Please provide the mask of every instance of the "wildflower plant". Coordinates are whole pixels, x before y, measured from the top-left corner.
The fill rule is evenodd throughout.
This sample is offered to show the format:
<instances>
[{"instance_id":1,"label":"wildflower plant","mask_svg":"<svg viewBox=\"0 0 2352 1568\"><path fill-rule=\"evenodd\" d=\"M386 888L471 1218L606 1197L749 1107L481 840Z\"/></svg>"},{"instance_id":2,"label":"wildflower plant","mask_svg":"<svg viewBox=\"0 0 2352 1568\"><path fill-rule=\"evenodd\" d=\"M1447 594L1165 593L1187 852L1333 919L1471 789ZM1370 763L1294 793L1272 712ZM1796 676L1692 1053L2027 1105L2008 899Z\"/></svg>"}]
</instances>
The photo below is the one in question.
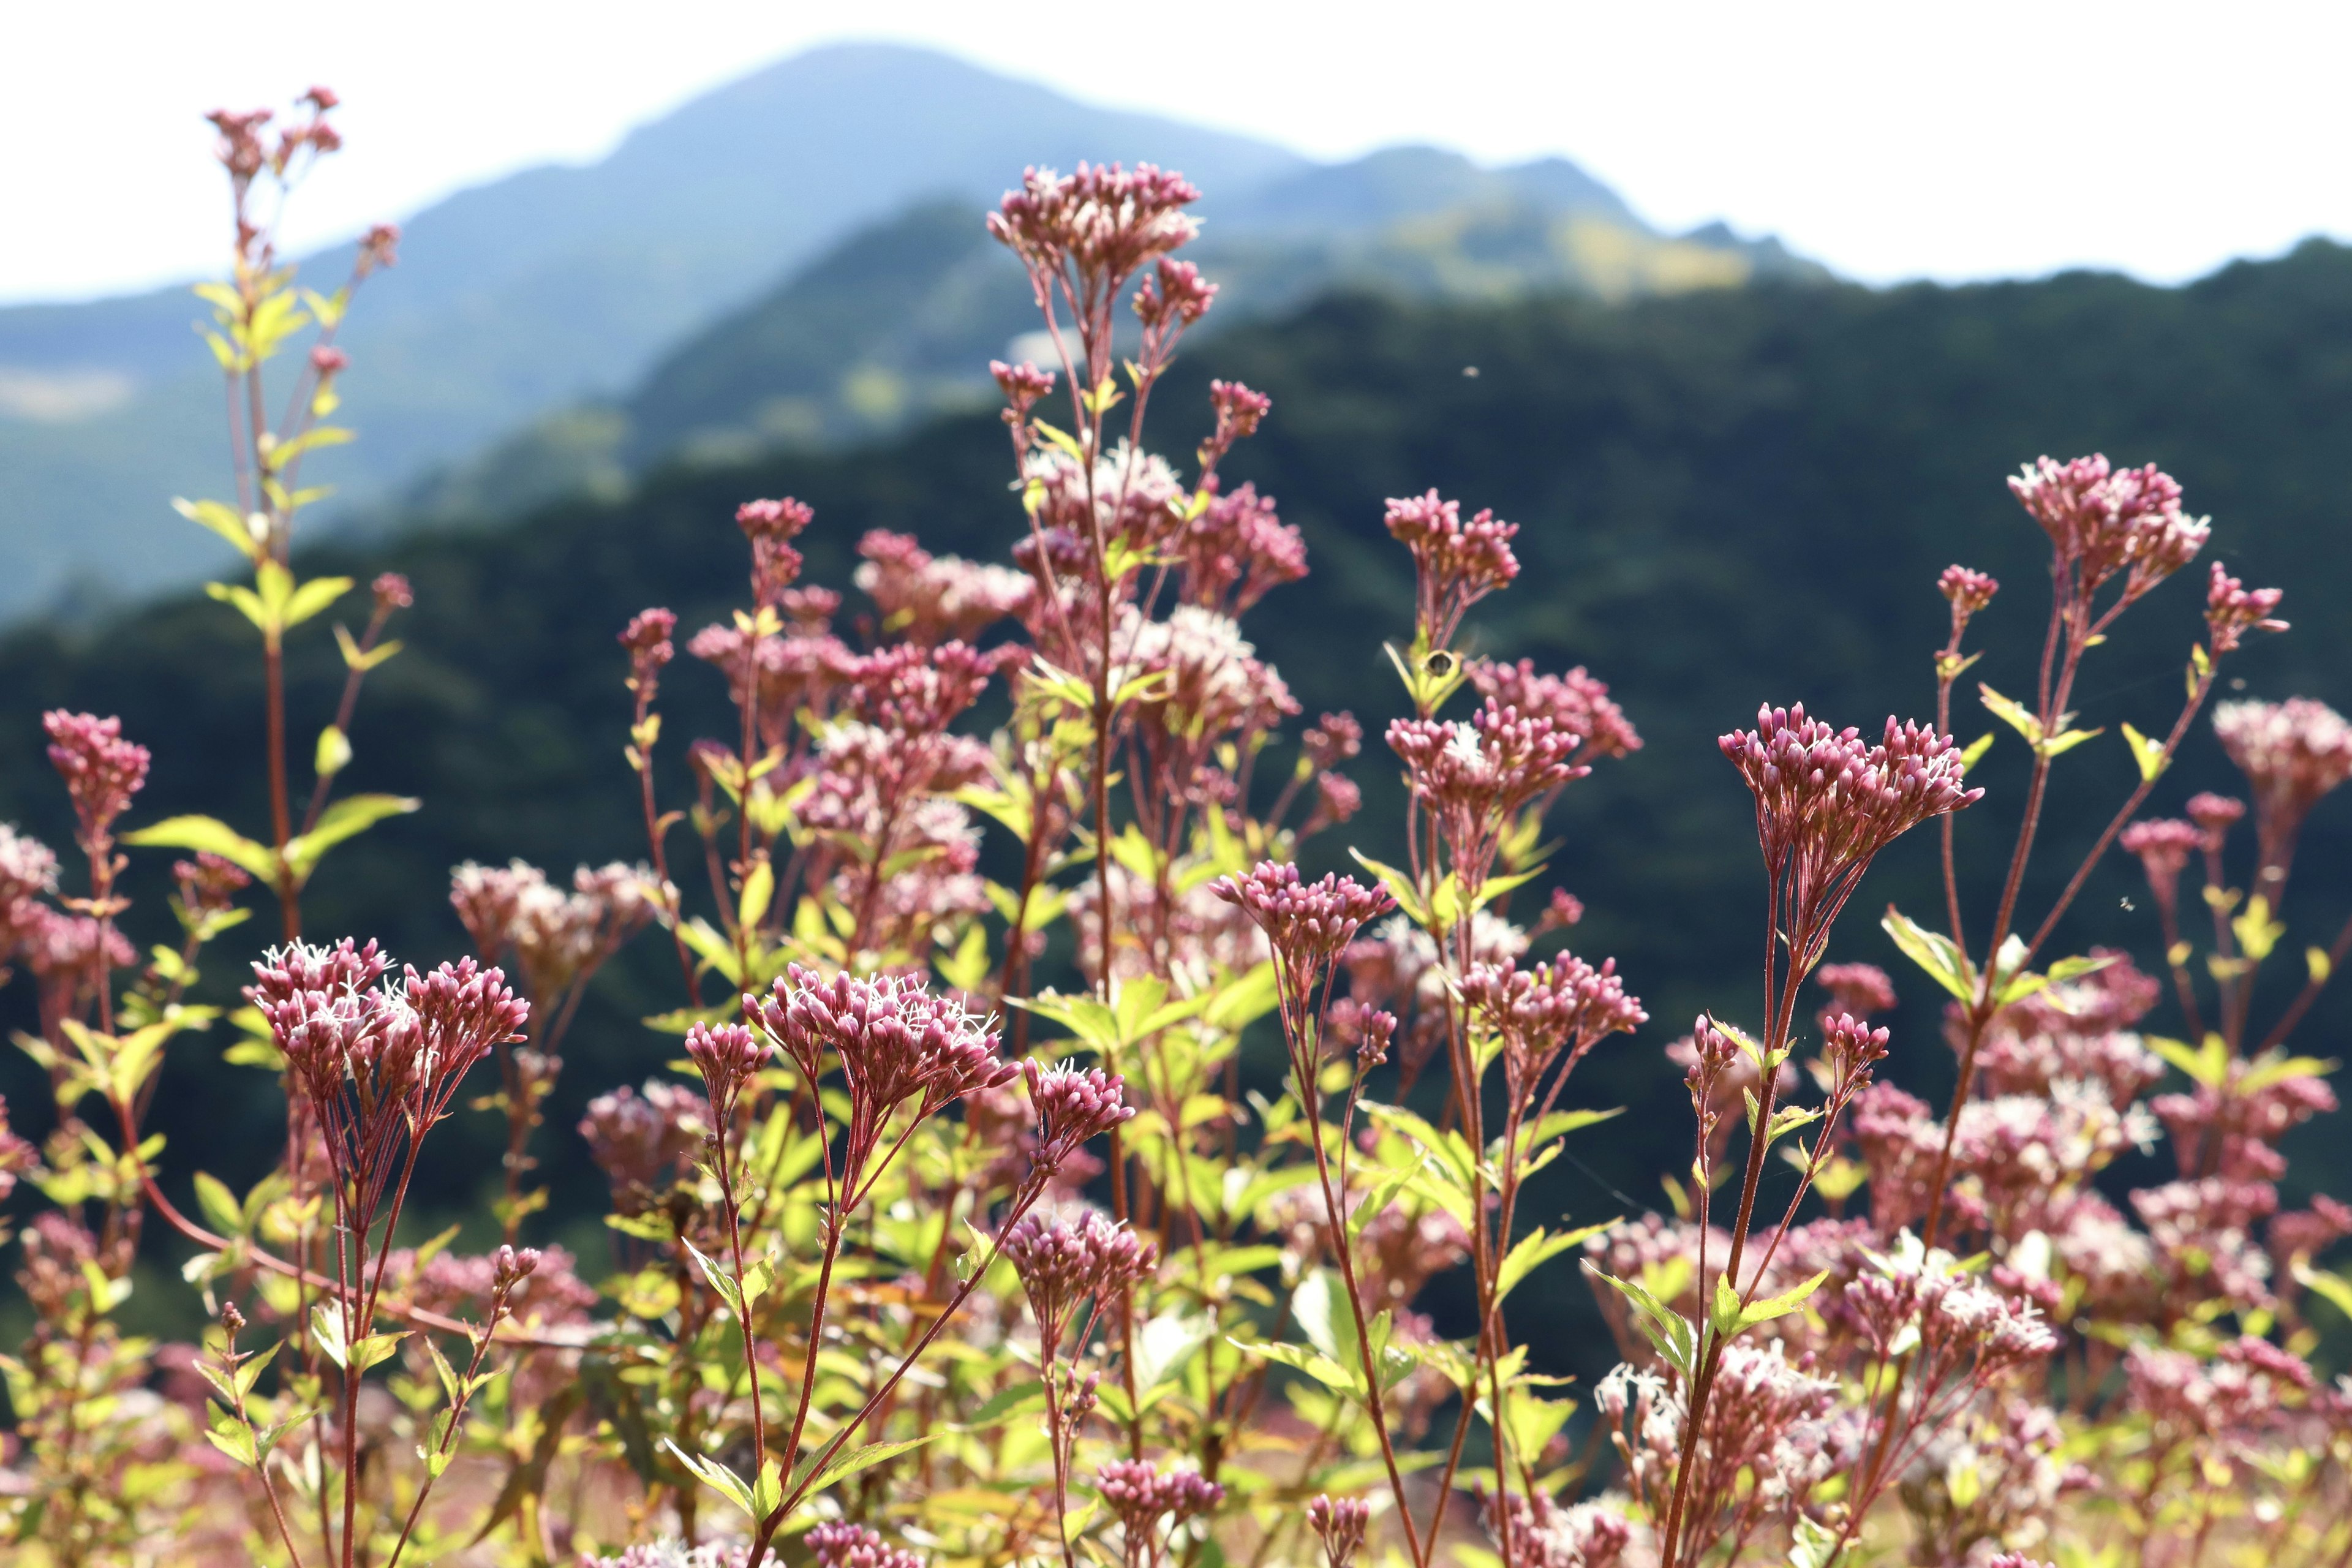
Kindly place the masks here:
<instances>
[{"instance_id":1,"label":"wildflower plant","mask_svg":"<svg viewBox=\"0 0 2352 1568\"><path fill-rule=\"evenodd\" d=\"M1932 718L1852 729L1769 703L1718 747L1751 801L1764 876L1761 994L1723 998L1665 1051L1693 1108L1690 1164L1661 1177L1669 1213L1534 1216L1531 1182L1609 1120L1577 1069L1649 1025L1634 975L1569 945L1584 906L1549 880L1551 814L1644 740L1600 678L1472 655L1475 608L1520 576L1514 524L1433 492L1391 501L1384 522L1415 572L1414 619L1390 648L1402 691L1381 734L1404 788L1400 833L1363 818L1361 720L1304 712L1243 621L1309 566L1276 500L1219 470L1277 411L1246 385L1210 384L1207 438L1182 461L1152 451L1146 409L1216 291L1185 259L1197 192L1155 167L1028 171L989 223L1027 274L1055 363L992 366L1012 450L1007 563L971 562L871 530L844 585L805 582L803 543L833 521L787 496L743 502L740 606L697 629L654 605L618 629L614 666L644 857L554 879L524 862L456 867L449 898L471 955L400 970L373 941L301 939L300 891L326 848L411 802L335 794L361 687L409 585L380 578L300 815L287 776L282 644L352 584L293 575L300 457L332 441L342 313L393 244L372 235L336 296L298 292L271 237L278 199L338 142L319 90L275 137L262 116L215 116L237 218L232 281L206 293L230 392L239 503L187 508L244 552L254 583L218 591L263 633L270 837L187 816L131 827L151 759L111 719L58 711L45 721L80 863L0 828L0 941L35 994L57 1128L39 1146L0 1127L0 1184L34 1327L8 1358L0 1518L26 1561L908 1568L927 1564L1566 1565L2196 1561L2200 1551L2318 1564L2352 1552L2352 1393L2313 1372L2316 1312L2352 1316L2352 1286L2325 1266L2352 1207L2282 1208L2283 1135L2336 1106L2324 1063L2287 1044L2352 943L2308 944L2302 991L2258 1023L2256 978L2289 947L2282 910L2302 826L2352 773L2344 721L2312 701L2222 703L2213 725L2252 803L2199 795L2178 819L2140 815L2245 637L2280 630L2279 595L2212 571L2179 716L2157 738L2119 725L2139 780L2054 900L2027 909L2028 868L2077 747L2076 682L2128 610L2190 564L2210 532L2159 469L2041 461L2011 488L2051 542L2053 600L2031 699L1978 693L2032 753L2021 797L1990 797L1950 731L1971 636L2000 622L1999 584L1954 566ZM226 1059L278 1076L287 1117L274 1169L241 1194L142 1131L163 1053L220 1020ZM1915 829L1941 840L1943 930L1888 910L1883 929L1940 991L1959 1085L1942 1115L1881 1075L1919 1055L1885 972L1832 952L1876 857ZM584 994L641 935L677 988L644 1029L644 1063L562 1130L544 1114ZM1520 1287L1580 1254L1622 1363L1587 1394L1544 1372ZM2046 950L2097 863L2117 847L2144 869L2170 992L2116 946L2056 959ZM481 1224L425 1237L412 1193L454 1117L480 1117L502 1152ZM180 1240L209 1316L199 1344L158 1346L119 1322L150 1220ZM537 1160L576 1131L609 1185L607 1268L550 1238ZM176 848L169 941L137 958L124 852ZM233 994L204 976L257 883L280 915ZM1954 829L2008 809L2015 834L1989 910ZM723 735L666 737L664 697L681 679L726 692ZM264 426L263 370L316 325L286 421ZM2118 1161L2169 1142L2171 1179L2124 1194ZM1301 850L1344 826L1357 870L1308 877ZM1281 1087L1250 1070L1251 1034L1281 1047ZM2196 962L2194 874L2212 933Z\"/></svg>"}]
</instances>

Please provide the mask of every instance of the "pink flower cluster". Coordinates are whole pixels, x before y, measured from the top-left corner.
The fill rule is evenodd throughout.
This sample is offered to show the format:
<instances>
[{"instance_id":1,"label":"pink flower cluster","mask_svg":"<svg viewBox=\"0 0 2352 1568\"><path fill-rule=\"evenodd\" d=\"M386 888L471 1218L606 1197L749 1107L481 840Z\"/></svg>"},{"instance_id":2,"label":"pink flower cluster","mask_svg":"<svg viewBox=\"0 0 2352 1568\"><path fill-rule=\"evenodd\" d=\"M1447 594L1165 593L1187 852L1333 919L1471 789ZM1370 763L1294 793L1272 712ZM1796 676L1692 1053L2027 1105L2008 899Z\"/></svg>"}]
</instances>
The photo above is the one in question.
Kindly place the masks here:
<instances>
[{"instance_id":1,"label":"pink flower cluster","mask_svg":"<svg viewBox=\"0 0 2352 1568\"><path fill-rule=\"evenodd\" d=\"M1759 708L1756 729L1726 733L1717 742L1755 795L1758 833L1768 871L1777 889L1788 878L1786 928L1791 956L1801 972L1817 960L1828 929L1874 857L1897 837L1927 820L1973 805L1985 792L1965 787L1960 752L1948 736L1889 718L1880 742L1867 744L1854 727L1838 730L1807 716L1801 703L1792 709Z\"/></svg>"},{"instance_id":2,"label":"pink flower cluster","mask_svg":"<svg viewBox=\"0 0 2352 1568\"><path fill-rule=\"evenodd\" d=\"M1610 1033L1632 1031L1649 1019L1637 999L1627 994L1612 957L1596 968L1572 954L1564 952L1521 971L1513 959L1475 965L1461 977L1460 994L1477 1023L1501 1043L1507 1080L1515 1101L1529 1095L1553 1063L1564 1056L1569 1070Z\"/></svg>"},{"instance_id":3,"label":"pink flower cluster","mask_svg":"<svg viewBox=\"0 0 2352 1568\"><path fill-rule=\"evenodd\" d=\"M250 994L327 1135L327 1152L341 1185L356 1191L359 1213L371 1216L398 1161L442 1118L464 1075L498 1044L518 1038L530 1009L507 987L502 971L478 969L470 958L441 965L427 975L408 967L402 984L377 988L390 963L372 942L362 948L345 939L329 949L297 943L273 950L255 966Z\"/></svg>"},{"instance_id":4,"label":"pink flower cluster","mask_svg":"<svg viewBox=\"0 0 2352 1568\"><path fill-rule=\"evenodd\" d=\"M2313 700L2294 697L2280 703L2250 700L2221 703L2215 710L2212 724L2225 752L2252 785L2258 836L2264 865L2284 867L2305 816L2317 801L2352 777L2352 725L2327 705Z\"/></svg>"},{"instance_id":5,"label":"pink flower cluster","mask_svg":"<svg viewBox=\"0 0 2352 1568\"><path fill-rule=\"evenodd\" d=\"M2188 516L2180 510L2180 485L2152 464L2139 468L2114 469L2102 454L2061 464L2044 456L2009 481L2012 492L2051 537L2063 569L2074 573L2079 594L2085 599L2119 573L2126 574L2121 603L2133 602L2195 557L2210 535L2210 521Z\"/></svg>"},{"instance_id":6,"label":"pink flower cluster","mask_svg":"<svg viewBox=\"0 0 2352 1568\"><path fill-rule=\"evenodd\" d=\"M1020 1279L1038 1325L1042 1358L1050 1364L1058 1355L1073 1313L1083 1303L1091 1300L1097 1317L1108 1306L1124 1300L1129 1286L1151 1273L1158 1264L1157 1247L1093 1207L1080 1205L1057 1214L1034 1209L1005 1228L1000 1246Z\"/></svg>"},{"instance_id":7,"label":"pink flower cluster","mask_svg":"<svg viewBox=\"0 0 2352 1568\"><path fill-rule=\"evenodd\" d=\"M1579 666L1559 676L1538 673L1531 659L1523 658L1513 664L1476 658L1465 665L1465 673L1476 693L1522 713L1548 717L1557 730L1583 737L1574 760L1584 763L1597 756L1622 757L1642 747L1642 740L1619 706L1609 697L1609 687Z\"/></svg>"},{"instance_id":8,"label":"pink flower cluster","mask_svg":"<svg viewBox=\"0 0 2352 1568\"><path fill-rule=\"evenodd\" d=\"M1416 568L1416 633L1431 650L1448 647L1466 609L1489 594L1510 584L1520 570L1510 546L1518 526L1495 518L1491 510L1481 510L1465 524L1458 502L1443 499L1433 489L1421 497L1390 499L1385 521L1389 533L1410 550Z\"/></svg>"},{"instance_id":9,"label":"pink flower cluster","mask_svg":"<svg viewBox=\"0 0 2352 1568\"><path fill-rule=\"evenodd\" d=\"M43 728L49 739L47 755L65 784L79 822L79 839L87 847L107 843L110 827L145 782L150 762L148 749L122 739L121 719L58 710L43 714Z\"/></svg>"}]
</instances>

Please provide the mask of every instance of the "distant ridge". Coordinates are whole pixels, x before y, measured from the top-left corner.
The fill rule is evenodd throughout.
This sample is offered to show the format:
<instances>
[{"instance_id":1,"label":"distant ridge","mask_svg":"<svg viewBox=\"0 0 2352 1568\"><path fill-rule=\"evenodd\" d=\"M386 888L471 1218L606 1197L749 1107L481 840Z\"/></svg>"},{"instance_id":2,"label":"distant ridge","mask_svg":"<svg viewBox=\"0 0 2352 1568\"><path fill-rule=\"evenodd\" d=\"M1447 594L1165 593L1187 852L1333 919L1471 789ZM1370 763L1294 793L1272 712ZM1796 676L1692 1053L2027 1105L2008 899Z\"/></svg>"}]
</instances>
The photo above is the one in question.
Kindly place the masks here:
<instances>
[{"instance_id":1,"label":"distant ridge","mask_svg":"<svg viewBox=\"0 0 2352 1568\"><path fill-rule=\"evenodd\" d=\"M1181 167L1212 188L1237 193L1310 166L1301 156L1268 143L1165 119L1093 107L930 51L878 43L812 49L719 89L639 129L594 165L533 169L450 196L407 221L400 267L373 282L346 339L354 360L346 413L362 437L317 464L355 500L475 449L558 405L632 385L663 350L856 229L931 195L992 200L1029 163L1151 159ZM172 493L215 493L226 486L225 443L215 428L219 386L189 328L202 308L178 288L120 299L0 310L0 616L51 604L79 577L109 594L133 594L226 566L223 547L169 511ZM122 395L70 418L52 416L102 374ZM313 279L339 278L344 258L331 252L310 262Z\"/></svg>"},{"instance_id":2,"label":"distant ridge","mask_svg":"<svg viewBox=\"0 0 2352 1568\"><path fill-rule=\"evenodd\" d=\"M419 486L409 498L410 515L446 521L496 517L574 493L618 495L634 475L665 460L739 462L773 446L810 447L873 438L992 396L985 367L991 357L1051 359L1028 287L1013 260L984 233L982 203L942 196L857 231L761 296L681 341L622 399L560 410ZM1656 234L1606 187L1562 158L1492 170L1442 149L1400 146L1342 164L1308 167L1255 187L1202 199L1203 237L1186 251L1221 288L1206 332L1296 307L1331 290L1371 291L1412 299L1497 300L1557 291L1619 299L1769 279L1822 282L1829 273L1768 241L1746 243L1721 226L1681 238Z\"/></svg>"},{"instance_id":3,"label":"distant ridge","mask_svg":"<svg viewBox=\"0 0 2352 1568\"><path fill-rule=\"evenodd\" d=\"M1030 324L1026 288L980 230L980 215L1028 165L1148 160L1181 169L1206 192L1201 259L1224 288L1214 326L1290 308L1333 289L1474 300L1563 289L1610 298L1827 274L1780 249L1713 230L1680 238L1654 233L1609 188L1561 158L1491 170L1433 147L1399 147L1332 166L1246 137L1086 104L921 48L857 43L816 49L754 72L636 130L593 166L536 168L450 196L407 221L399 267L372 281L343 340L354 361L345 413L361 439L315 458L309 474L341 487L335 511L348 524L501 514L572 492L609 492L651 463L874 437L970 400L991 358ZM171 513L172 495L219 495L227 486L217 382L189 329L202 307L178 288L111 300L0 310L0 620L53 608L85 611L228 568L225 547ZM345 255L331 251L306 263L311 282L339 279Z\"/></svg>"}]
</instances>

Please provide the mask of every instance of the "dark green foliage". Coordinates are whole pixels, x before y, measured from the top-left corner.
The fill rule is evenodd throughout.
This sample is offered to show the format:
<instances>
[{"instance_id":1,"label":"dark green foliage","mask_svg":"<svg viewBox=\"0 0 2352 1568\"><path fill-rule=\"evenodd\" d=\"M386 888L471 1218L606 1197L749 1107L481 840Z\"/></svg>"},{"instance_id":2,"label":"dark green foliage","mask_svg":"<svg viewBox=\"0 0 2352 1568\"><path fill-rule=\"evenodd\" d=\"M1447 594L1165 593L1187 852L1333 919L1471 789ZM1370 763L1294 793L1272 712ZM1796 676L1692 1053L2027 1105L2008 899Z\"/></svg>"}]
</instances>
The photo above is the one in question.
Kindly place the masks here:
<instances>
[{"instance_id":1,"label":"dark green foliage","mask_svg":"<svg viewBox=\"0 0 2352 1568\"><path fill-rule=\"evenodd\" d=\"M2276 263L2241 265L2179 291L2091 275L1962 289L1750 289L1609 307L1569 301L1441 310L1344 299L1208 345L1159 392L1165 448L1183 450L1209 374L1237 376L1273 395L1275 416L1229 468L1274 495L1307 536L1314 575L1261 605L1249 628L1308 709L1350 707L1367 722L1366 815L1325 841L1383 852L1398 797L1379 731L1400 706L1380 641L1409 633L1409 563L1381 531L1381 498L1433 486L1522 523L1520 585L1473 613L1489 648L1607 679L1648 745L1569 791L1553 874L1592 909L1571 945L1593 959L1612 952L1657 1022L1583 1068L1580 1099L1643 1110L1579 1147L1599 1175L1569 1171L1528 1212L1594 1219L1655 1198L1654 1173L1683 1163L1682 1089L1657 1053L1698 1007L1749 1005L1761 889L1747 795L1712 742L1769 700L1873 729L1889 712L1928 718L1945 611L1933 577L1954 560L1996 573L2005 589L1974 640L1993 649L1968 679L2025 689L2048 605L2043 540L2000 483L2024 459L2103 449L2118 462L2158 461L2215 520L2215 550L2250 585L2284 584L2294 628L2231 661L2248 694L2352 703L2345 501L2352 492L2352 252L2315 241ZM677 609L681 639L742 598L743 548L729 517L741 499L790 492L815 504L810 577L845 585L856 536L871 526L914 531L934 551L999 559L1021 531L1002 426L979 416L933 426L881 450L659 471L623 502L566 505L504 528L411 539L362 563L317 559L307 569L398 567L415 578L418 607L395 629L410 647L373 681L356 729L352 786L421 795L426 808L337 853L314 885L312 931L375 933L404 959L446 956L461 941L444 900L452 862L520 855L555 868L644 851L621 748L627 712L614 632L648 603ZM189 809L260 824L258 658L229 610L187 598L79 638L31 630L0 647L0 814L63 844L62 801L37 744L37 710L58 703L119 713L157 760L133 822ZM2084 679L2084 723L2110 730L2062 763L2034 909L2063 877L2135 776L2115 723L2158 731L2176 711L2202 588L2175 581L2129 615ZM557 1185L596 1182L569 1129L587 1094L657 1068L667 1050L629 1019L675 999L650 937L580 1022L542 1149ZM1937 1095L1951 1080L1934 997L1874 927L1885 901L1935 917L1931 832L1888 854L1832 945L1831 959L1882 963L1903 987L1891 1076ZM173 1166L268 1160L273 1110L256 1074L213 1067L203 1037L178 1044L154 1123L173 1137ZM2286 910L2289 952L2331 933L2352 902L2352 801L2317 812ZM2095 875L2061 945L2117 944L2155 963L2156 927L2134 867L2116 855ZM2015 819L2023 748L2005 733L1980 771L1991 795L1960 819L1960 853L1981 914ZM683 656L667 680L664 785L684 805L683 743L721 722L718 677ZM494 1172L489 1117L463 1115L437 1152L429 1205ZM293 707L305 727L325 721L341 671L323 630L295 656ZM2201 723L2153 809L2235 781ZM2342 1192L2346 1163L2306 1138L2289 1183ZM2322 1056L2346 1015L2340 998L2306 1025L2302 1046ZM1993 726L1969 687L1953 725L1965 741ZM231 1126L250 1146L215 1153L212 1136ZM11 1104L40 1098L19 1076Z\"/></svg>"}]
</instances>

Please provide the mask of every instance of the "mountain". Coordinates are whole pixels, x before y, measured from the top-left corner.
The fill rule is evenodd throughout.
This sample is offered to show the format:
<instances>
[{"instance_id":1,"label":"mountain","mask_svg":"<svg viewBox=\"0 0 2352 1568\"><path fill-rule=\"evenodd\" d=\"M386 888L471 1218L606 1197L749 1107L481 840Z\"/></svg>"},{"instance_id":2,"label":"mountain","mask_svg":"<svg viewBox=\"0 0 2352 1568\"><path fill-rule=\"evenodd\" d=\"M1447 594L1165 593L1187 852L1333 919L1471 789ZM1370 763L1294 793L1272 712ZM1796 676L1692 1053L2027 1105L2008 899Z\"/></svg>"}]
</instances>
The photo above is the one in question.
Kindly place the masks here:
<instances>
[{"instance_id":1,"label":"mountain","mask_svg":"<svg viewBox=\"0 0 2352 1568\"><path fill-rule=\"evenodd\" d=\"M631 386L666 347L755 295L853 230L935 195L991 201L1029 163L1142 158L1185 169L1209 187L1239 193L1307 170L1305 159L1270 144L1153 117L1099 109L925 51L877 44L814 49L712 92L635 132L593 166L536 168L447 198L406 223L400 267L370 281L345 338L354 361L345 413L363 439L320 460L318 471L362 500L427 466L455 459L551 408ZM223 566L221 547L169 511L170 495L219 493L227 484L216 379L189 328L203 308L174 288L128 299L0 310L0 616L54 603L64 593L127 596ZM349 253L333 249L305 262L306 277L322 287L342 277Z\"/></svg>"},{"instance_id":2,"label":"mountain","mask_svg":"<svg viewBox=\"0 0 2352 1568\"><path fill-rule=\"evenodd\" d=\"M1054 362L1022 269L984 231L984 204L942 199L924 203L856 233L762 296L678 342L625 398L561 410L432 478L410 494L411 510L444 519L491 516L573 491L608 495L658 460L738 461L766 447L870 439L993 396L984 366L992 356ZM1413 299L1495 300L1563 291L1612 300L1765 281L1825 281L1828 272L1769 241L1742 241L1720 226L1683 238L1656 234L1606 187L1564 159L1491 170L1440 149L1400 146L1339 165L1318 166L1202 201L1203 236L1186 251L1221 288L1204 333L1285 310L1330 290L1378 290Z\"/></svg>"},{"instance_id":3,"label":"mountain","mask_svg":"<svg viewBox=\"0 0 2352 1568\"><path fill-rule=\"evenodd\" d=\"M2342 498L2352 493L2352 250L2320 241L2173 289L2095 274L1971 288L1754 287L1605 303L1573 297L1442 305L1350 295L1228 331L1180 362L1158 395L1160 449L1192 447L1209 376L1238 376L1274 398L1267 426L1228 461L1305 532L1312 574L1272 595L1244 624L1309 713L1350 708L1375 738L1402 703L1381 645L1410 625L1410 564L1381 530L1382 498L1433 487L1519 522L1520 582L1472 612L1479 647L1606 679L1648 744L1568 791L1550 875L1587 901L1577 952L1614 955L1655 1022L1578 1069L1585 1102L1633 1107L1533 1201L1587 1221L1656 1200L1654 1175L1687 1159L1687 1100L1658 1051L1701 1006L1748 1018L1763 890L1749 801L1713 742L1769 700L1854 724L1928 712L1947 613L1933 579L1954 560L1994 573L2006 586L1970 639L1989 651L1969 679L2025 689L2047 605L2046 541L2001 485L2021 460L2092 451L2164 465L2214 522L2212 554L2254 584L2284 584L2291 635L2256 639L2226 670L2231 695L2307 695L2352 710L2352 570ZM520 855L553 867L642 853L641 821L619 752L629 713L615 631L640 606L667 603L690 632L743 600L745 547L730 517L744 498L794 493L815 505L808 575L844 588L866 528L911 531L934 550L999 560L1024 529L1001 426L986 414L936 421L883 445L660 467L610 500L572 500L519 521L316 552L306 569L408 572L418 604L395 629L408 648L371 681L355 729L352 786L421 795L425 807L336 852L314 884L313 929L373 935L420 963L459 949L444 879L451 863ZM227 608L190 594L86 630L30 627L0 641L0 816L63 844L72 823L36 738L43 707L116 711L156 761L132 825L184 810L259 823L260 682L250 630ZM2176 710L2183 653L2201 629L2200 584L2176 580L2134 608L2084 671L2081 724L2106 731L2065 757L2053 789L2036 905L2137 777L2116 726L2157 731ZM565 1046L569 1064L541 1152L556 1190L600 1191L570 1128L586 1094L655 1069L666 1052L633 1022L661 997L663 952L645 944L602 982ZM1903 993L1887 1074L1923 1094L1948 1089L1937 992L1898 957L1872 918L1889 900L1912 912L1938 905L1931 837L1916 834L1881 858L1830 955L1886 965ZM270 1106L201 1038L174 1045L158 1105L165 1131L232 1157L240 1128L267 1157ZM2284 910L2287 952L2327 938L2352 902L2352 790L2315 812ZM2058 942L2124 944L2153 968L2162 942L2136 868L2117 854L2098 867ZM1991 793L1958 822L1958 848L1982 900L2025 785L2026 752L2004 731L1973 776ZM664 679L664 797L689 799L683 746L726 725L719 675L685 658ZM295 733L307 736L332 714L343 671L329 635L309 627L289 647ZM1373 739L1356 765L1366 811L1322 845L1380 854L1395 840L1397 773ZM445 1204L497 1158L487 1116L456 1117L421 1202ZM2352 1190L2340 1133L2316 1123L2295 1135L2290 1194ZM2242 789L2201 724L2151 802L2168 814L2199 788ZM133 858L134 935L154 941L165 853ZM2297 1037L2319 1056L2352 1024L2352 994L2337 988ZM0 1070L12 1106L47 1103L22 1059ZM1571 1327L1591 1306L1571 1279L1543 1304ZM1970 700L1955 716L1964 740L2000 728Z\"/></svg>"}]
</instances>

